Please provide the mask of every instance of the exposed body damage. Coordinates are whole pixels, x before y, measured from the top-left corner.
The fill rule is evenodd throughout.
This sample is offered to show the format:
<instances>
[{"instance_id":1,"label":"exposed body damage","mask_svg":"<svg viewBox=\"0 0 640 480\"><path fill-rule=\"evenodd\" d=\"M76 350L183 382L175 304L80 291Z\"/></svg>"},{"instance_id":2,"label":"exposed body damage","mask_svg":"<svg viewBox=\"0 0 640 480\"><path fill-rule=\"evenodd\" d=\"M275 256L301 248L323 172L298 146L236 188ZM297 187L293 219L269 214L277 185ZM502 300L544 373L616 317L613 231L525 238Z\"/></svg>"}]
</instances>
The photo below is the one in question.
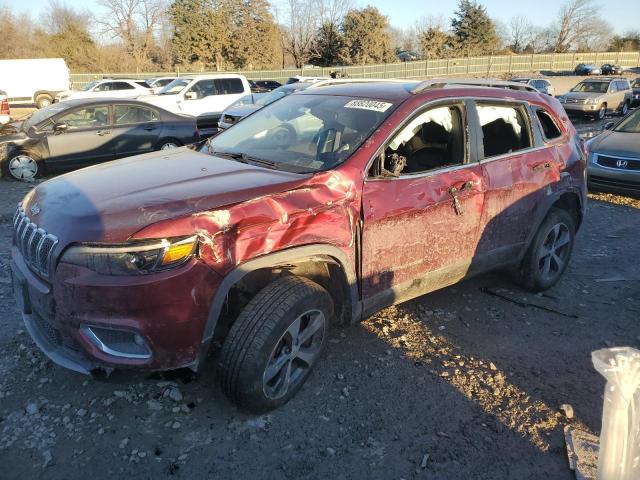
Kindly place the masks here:
<instances>
[{"instance_id":1,"label":"exposed body damage","mask_svg":"<svg viewBox=\"0 0 640 480\"><path fill-rule=\"evenodd\" d=\"M324 120L329 127L313 137L311 148L304 139L311 123L300 122L279 132L301 142L298 154L331 159L354 147L345 160L330 168L296 171L301 166L295 156L288 170L222 147L219 139L207 150L193 151L186 149L140 156L70 174L37 186L25 199L17 215L13 266L17 295L27 300L22 309L35 341L57 362L83 372L98 367L158 370L182 367L199 368L214 338L224 342L243 312L271 287L276 295L291 278L305 280L291 284L293 298L298 290L316 296L332 321L351 323L383 307L441 288L477 273L504 266L528 268L526 253L530 245L545 244L539 232L556 209L578 228L584 211L584 153L566 116L555 100L535 93L473 87L435 88L397 83L327 86L332 104L344 109L344 116ZM33 264L42 257L30 255L21 227L24 222L56 235L49 264ZM325 89L316 94L296 94L262 110L224 132L218 139L232 138L241 128L287 102L306 102L305 116L314 111ZM340 123L373 115L379 124L360 138ZM143 353L115 355L92 334L122 347L124 340L110 338L105 328L130 336L126 348ZM542 127L536 117L540 108L557 130ZM125 251L131 264L121 264L108 248ZM517 134L519 144L504 148L501 139ZM492 128L507 132L493 136L501 141L491 143ZM170 268L156 268L168 257ZM118 269L135 271L136 275L122 275Z\"/></svg>"}]
</instances>

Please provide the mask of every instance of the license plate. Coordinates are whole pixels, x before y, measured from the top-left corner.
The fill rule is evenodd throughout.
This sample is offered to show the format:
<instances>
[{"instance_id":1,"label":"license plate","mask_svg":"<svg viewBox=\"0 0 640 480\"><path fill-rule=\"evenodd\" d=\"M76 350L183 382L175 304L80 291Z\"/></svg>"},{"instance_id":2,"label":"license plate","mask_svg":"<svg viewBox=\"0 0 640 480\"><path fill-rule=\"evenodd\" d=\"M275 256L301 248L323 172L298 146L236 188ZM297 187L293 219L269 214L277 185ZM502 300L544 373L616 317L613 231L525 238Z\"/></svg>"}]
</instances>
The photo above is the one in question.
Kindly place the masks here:
<instances>
[{"instance_id":1,"label":"license plate","mask_svg":"<svg viewBox=\"0 0 640 480\"><path fill-rule=\"evenodd\" d=\"M16 274L12 273L14 297L16 302L17 307L21 313L27 314L31 312L28 288L27 287L26 282L18 278Z\"/></svg>"}]
</instances>

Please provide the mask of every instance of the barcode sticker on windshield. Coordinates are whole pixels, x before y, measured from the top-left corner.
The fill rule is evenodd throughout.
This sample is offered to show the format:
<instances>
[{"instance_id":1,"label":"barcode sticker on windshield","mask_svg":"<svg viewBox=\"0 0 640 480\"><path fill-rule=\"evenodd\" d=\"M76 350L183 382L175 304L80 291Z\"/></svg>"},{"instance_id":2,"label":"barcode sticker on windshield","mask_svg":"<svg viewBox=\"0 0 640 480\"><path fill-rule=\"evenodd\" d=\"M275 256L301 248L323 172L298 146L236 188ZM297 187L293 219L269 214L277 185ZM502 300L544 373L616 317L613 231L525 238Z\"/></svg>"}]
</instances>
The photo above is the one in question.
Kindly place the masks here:
<instances>
[{"instance_id":1,"label":"barcode sticker on windshield","mask_svg":"<svg viewBox=\"0 0 640 480\"><path fill-rule=\"evenodd\" d=\"M375 111L380 112L384 112L389 109L393 104L385 102L370 100L351 100L343 107L348 108L362 109Z\"/></svg>"}]
</instances>

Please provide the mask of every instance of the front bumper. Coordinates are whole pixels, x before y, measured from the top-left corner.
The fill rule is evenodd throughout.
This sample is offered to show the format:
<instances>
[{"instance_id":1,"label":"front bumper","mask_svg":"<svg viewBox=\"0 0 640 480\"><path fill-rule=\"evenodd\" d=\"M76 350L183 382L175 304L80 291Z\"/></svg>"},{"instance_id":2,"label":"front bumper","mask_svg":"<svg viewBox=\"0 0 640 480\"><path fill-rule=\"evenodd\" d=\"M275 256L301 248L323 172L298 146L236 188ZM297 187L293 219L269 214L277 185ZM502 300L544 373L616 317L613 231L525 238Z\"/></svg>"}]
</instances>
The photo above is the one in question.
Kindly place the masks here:
<instances>
[{"instance_id":1,"label":"front bumper","mask_svg":"<svg viewBox=\"0 0 640 480\"><path fill-rule=\"evenodd\" d=\"M599 112L600 106L599 104L591 104L569 103L561 103L567 113L595 114Z\"/></svg>"},{"instance_id":2,"label":"front bumper","mask_svg":"<svg viewBox=\"0 0 640 480\"><path fill-rule=\"evenodd\" d=\"M26 327L38 347L56 364L84 374L100 369L132 369L150 371L188 367L195 370L203 356L203 334L209 311L210 302L222 278L197 258L173 270L136 277L118 277L98 275L82 267L59 263L51 284L43 281L28 268L15 246L12 250L11 270L14 281L14 293ZM150 355L115 354L90 335L93 331L121 333L142 339Z\"/></svg>"}]
</instances>

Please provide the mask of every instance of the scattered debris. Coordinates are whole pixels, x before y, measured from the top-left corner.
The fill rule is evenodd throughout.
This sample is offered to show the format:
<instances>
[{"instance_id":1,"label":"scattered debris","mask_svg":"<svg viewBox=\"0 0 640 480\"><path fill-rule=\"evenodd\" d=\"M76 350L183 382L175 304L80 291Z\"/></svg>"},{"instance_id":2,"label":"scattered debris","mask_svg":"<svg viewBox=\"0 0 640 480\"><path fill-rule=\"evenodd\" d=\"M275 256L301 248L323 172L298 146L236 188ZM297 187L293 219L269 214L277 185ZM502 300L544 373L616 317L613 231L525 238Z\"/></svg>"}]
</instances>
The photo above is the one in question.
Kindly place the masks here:
<instances>
[{"instance_id":1,"label":"scattered debris","mask_svg":"<svg viewBox=\"0 0 640 480\"><path fill-rule=\"evenodd\" d=\"M566 418L570 420L573 419L574 415L574 411L572 405L568 404L562 404L560 407L560 411L562 411Z\"/></svg>"},{"instance_id":2,"label":"scattered debris","mask_svg":"<svg viewBox=\"0 0 640 480\"><path fill-rule=\"evenodd\" d=\"M423 456L420 466L421 469L426 469L429 458L429 454L427 453L426 452Z\"/></svg>"},{"instance_id":3,"label":"scattered debris","mask_svg":"<svg viewBox=\"0 0 640 480\"><path fill-rule=\"evenodd\" d=\"M597 476L597 462L599 447L599 440L597 436L571 426L566 426L564 430L566 446L569 464L570 469L574 471L577 480L596 480Z\"/></svg>"}]
</instances>

